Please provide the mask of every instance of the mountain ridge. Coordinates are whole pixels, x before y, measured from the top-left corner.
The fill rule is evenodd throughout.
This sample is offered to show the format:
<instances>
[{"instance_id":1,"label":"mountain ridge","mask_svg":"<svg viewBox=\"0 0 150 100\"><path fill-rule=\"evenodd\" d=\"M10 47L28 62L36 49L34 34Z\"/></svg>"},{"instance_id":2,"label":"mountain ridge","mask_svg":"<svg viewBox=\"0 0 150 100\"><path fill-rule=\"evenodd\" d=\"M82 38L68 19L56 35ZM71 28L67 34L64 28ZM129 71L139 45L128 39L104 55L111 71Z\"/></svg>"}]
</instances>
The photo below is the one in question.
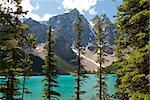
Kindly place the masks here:
<instances>
[{"instance_id":1,"label":"mountain ridge","mask_svg":"<svg viewBox=\"0 0 150 100\"><path fill-rule=\"evenodd\" d=\"M37 45L45 42L46 38L46 33L49 26L51 25L53 32L55 44L54 45L54 50L55 54L61 58L62 59L69 64L71 64L72 59L74 59L76 55L75 51L74 53L71 47L76 40L76 33L74 27L74 25L76 21L78 16L80 16L83 22L82 27L84 31L82 33L81 37L82 41L82 45L86 47L89 46L89 47L94 45L93 44L95 36L95 32L93 27L90 22L88 22L86 18L82 15L81 15L77 9L73 9L75 10L71 10L70 12L58 15L51 18L43 24L40 22L35 21L31 19L31 18L24 21L24 23L28 25L30 30L34 32L32 33L35 33L36 40L38 41L37 44ZM115 34L111 31L115 30L111 28L107 28L106 31L109 35L107 38L109 42L110 40L111 45L115 45L114 44L114 38L113 34ZM104 25L108 25L110 22L110 21L106 15L101 15L104 19ZM107 49L109 50L108 52L112 54L113 51L112 46L111 47ZM90 20L94 22L95 19Z\"/></svg>"}]
</instances>

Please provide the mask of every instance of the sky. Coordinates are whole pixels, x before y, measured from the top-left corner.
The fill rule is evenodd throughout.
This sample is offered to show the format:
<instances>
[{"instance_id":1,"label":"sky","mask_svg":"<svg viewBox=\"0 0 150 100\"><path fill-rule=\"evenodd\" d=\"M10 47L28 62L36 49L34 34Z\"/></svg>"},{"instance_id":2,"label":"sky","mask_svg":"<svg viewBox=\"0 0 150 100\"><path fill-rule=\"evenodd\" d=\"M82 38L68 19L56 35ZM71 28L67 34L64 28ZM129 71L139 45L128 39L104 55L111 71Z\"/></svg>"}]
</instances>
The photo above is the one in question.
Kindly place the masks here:
<instances>
[{"instance_id":1,"label":"sky","mask_svg":"<svg viewBox=\"0 0 150 100\"><path fill-rule=\"evenodd\" d=\"M23 0L21 5L23 6L23 9L28 11L28 14L24 17L28 18L32 17L31 18L37 21L46 21L50 18L54 16L68 12L73 9L76 8L80 13L84 15L87 20L89 21L96 15L106 14L107 17L112 21L116 20L115 19L113 16L117 13L117 9L116 7L122 4L122 0L116 0L114 3L113 0Z\"/></svg>"}]
</instances>

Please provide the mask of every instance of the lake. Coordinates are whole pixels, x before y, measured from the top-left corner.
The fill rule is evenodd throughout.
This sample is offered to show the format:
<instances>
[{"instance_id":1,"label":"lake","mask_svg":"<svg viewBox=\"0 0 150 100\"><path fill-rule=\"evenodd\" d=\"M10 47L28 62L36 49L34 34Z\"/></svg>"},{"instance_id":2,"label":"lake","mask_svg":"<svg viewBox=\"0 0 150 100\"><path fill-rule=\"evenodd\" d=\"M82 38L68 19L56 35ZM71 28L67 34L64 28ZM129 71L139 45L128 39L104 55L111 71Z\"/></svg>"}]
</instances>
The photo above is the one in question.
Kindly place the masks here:
<instances>
[{"instance_id":1,"label":"lake","mask_svg":"<svg viewBox=\"0 0 150 100\"><path fill-rule=\"evenodd\" d=\"M75 100L75 93L74 95L75 91L75 87L74 89L76 83L75 81L75 77L70 75L61 75L58 77L58 81L61 87L56 89L57 92L58 90L61 94L61 96L60 100ZM43 76L31 76L29 80L27 80L27 82L26 87L30 88L30 89L32 92L32 94L26 94L25 96L25 100L43 100L43 95L41 91L43 87L43 83L41 81L43 78ZM96 96L96 89L92 88L95 86L97 78L96 79L96 75L92 74L88 74L89 79L88 77L83 85L82 89L86 91L86 92L82 97L81 95L82 100L91 100L89 99L93 96ZM111 96L112 95L114 94L116 89L115 90L116 75L114 74L110 74L108 75L107 76L107 80L106 82L108 86L108 92ZM22 79L22 77L19 78Z\"/></svg>"}]
</instances>

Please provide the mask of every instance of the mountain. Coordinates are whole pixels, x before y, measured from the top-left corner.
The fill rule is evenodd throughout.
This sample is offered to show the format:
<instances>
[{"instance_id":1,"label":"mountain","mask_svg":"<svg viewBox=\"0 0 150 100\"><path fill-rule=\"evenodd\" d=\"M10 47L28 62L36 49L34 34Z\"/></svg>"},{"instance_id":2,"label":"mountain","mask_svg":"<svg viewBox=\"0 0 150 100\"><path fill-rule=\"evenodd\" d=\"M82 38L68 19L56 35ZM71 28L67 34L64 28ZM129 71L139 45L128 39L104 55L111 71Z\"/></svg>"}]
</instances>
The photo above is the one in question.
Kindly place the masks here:
<instances>
[{"instance_id":1,"label":"mountain","mask_svg":"<svg viewBox=\"0 0 150 100\"><path fill-rule=\"evenodd\" d=\"M114 44L115 39L115 35L118 33L114 30L117 28L113 25L111 25L111 21L109 19L106 15L107 14L103 14L98 17L101 17L103 21L102 23L102 26L106 28L105 29L104 31L106 35L106 41L108 42L107 46L108 45L106 49L107 53L112 54L113 52L113 47L115 43ZM91 25L93 25L97 22L98 18L97 20L98 16L96 16L94 18L90 20ZM93 29L94 31L94 28Z\"/></svg>"},{"instance_id":2,"label":"mountain","mask_svg":"<svg viewBox=\"0 0 150 100\"><path fill-rule=\"evenodd\" d=\"M49 25L51 25L52 28L55 34L55 41L54 50L57 55L66 61L70 63L71 59L73 59L75 55L71 48L72 45L76 39L76 33L74 27L75 22L76 22L78 14L80 16L83 22L82 26L84 31L82 33L82 37L81 35L82 40L82 44L85 46L94 39L94 35L90 28L89 23L83 15L81 15L77 9L75 9L67 13L65 13L61 15L55 16L49 19L50 20L46 23L48 24L42 24L38 22L31 19L31 18L23 22L28 25L31 31L33 31L35 34L36 39L38 43L42 43L45 42L46 37L46 33Z\"/></svg>"},{"instance_id":3,"label":"mountain","mask_svg":"<svg viewBox=\"0 0 150 100\"><path fill-rule=\"evenodd\" d=\"M28 25L29 29L29 30L27 31L31 30L34 34L35 32L36 41L37 43L41 43L45 42L46 38L46 33L48 28L49 27L45 25L33 20L30 18L26 20L25 19L24 24ZM28 32L26 32L28 33L30 32Z\"/></svg>"},{"instance_id":4,"label":"mountain","mask_svg":"<svg viewBox=\"0 0 150 100\"><path fill-rule=\"evenodd\" d=\"M57 36L56 41L57 41L54 47L54 49L56 53L57 54L61 57L67 61L71 61L69 60L74 58L73 57L72 55L74 54L72 51L71 47L74 42L75 40L76 42L76 35L75 28L74 26L77 19L78 15L81 17L82 21L83 22L82 27L84 31L83 31L81 36L82 40L82 45L86 46L90 41L91 43L93 38L94 40L94 36L91 31L89 25L88 21L86 20L84 16L79 13L77 9L75 9L73 10L68 13L67 13L53 17L49 19L48 24L51 25L54 30L54 33L58 35Z\"/></svg>"},{"instance_id":5,"label":"mountain","mask_svg":"<svg viewBox=\"0 0 150 100\"><path fill-rule=\"evenodd\" d=\"M37 44L36 48L31 50L29 51L31 52L28 51L33 62L33 66L32 64L33 70L33 74L36 75L40 75L42 71L42 65L44 65L44 60L46 55L45 44L46 43L39 43L41 44ZM76 67L74 67L70 64L65 61L57 55L55 53L55 57L54 55L56 62L56 69L59 75L60 74L65 74L74 73L74 68Z\"/></svg>"},{"instance_id":6,"label":"mountain","mask_svg":"<svg viewBox=\"0 0 150 100\"><path fill-rule=\"evenodd\" d=\"M34 59L40 59L38 58L39 56L41 60L37 60L39 61L41 61L41 65L42 65L44 57L44 46L40 47L39 45L43 45L41 44L45 43L46 37L46 33L49 26L51 25L53 32L55 44L54 42L54 52L55 52L59 68L60 69L64 72L66 73L67 72L63 70L70 70L73 72L73 69L75 68L67 68L71 66L72 66L71 63L72 59L74 59L76 55L74 51L76 49L72 47L75 47L76 35L75 28L74 26L78 16L80 16L83 23L82 22L82 27L83 31L81 37L82 41L82 45L89 49L87 51L91 52L90 54L92 55L92 50L90 49L94 47L93 42L94 42L95 34L94 30L93 25L97 20L95 16L89 23L83 15L81 15L77 9L73 9L75 10L71 10L70 12L55 16L49 19L49 21L39 22L32 20L31 18L24 21L24 23L28 25L30 30L35 33L35 35L37 42L37 48L40 48L42 51L36 53L40 54L36 57L35 54L31 57ZM107 37L106 37L109 43L109 45L107 49L108 53L111 54L113 53L114 37L114 36L116 33L114 32L115 28L114 26L109 26L111 27L106 27L105 32L107 33ZM107 26L111 23L107 16L105 14L100 16L104 19L103 26ZM87 62L91 61L90 64L94 66L96 64L91 64L96 60L89 57L88 58L84 57L87 59L91 59L93 60L84 61ZM38 66L39 69L37 70L41 71L40 66ZM35 62L34 62L36 66L36 64L36 60L34 60ZM88 55L89 53L87 52L86 54ZM69 66L68 67L64 67L67 66ZM61 65L63 64L64 66ZM35 57L37 58L34 58ZM37 62L38 63L40 62ZM62 67L64 68L61 68ZM36 68L35 69L36 71Z\"/></svg>"}]
</instances>

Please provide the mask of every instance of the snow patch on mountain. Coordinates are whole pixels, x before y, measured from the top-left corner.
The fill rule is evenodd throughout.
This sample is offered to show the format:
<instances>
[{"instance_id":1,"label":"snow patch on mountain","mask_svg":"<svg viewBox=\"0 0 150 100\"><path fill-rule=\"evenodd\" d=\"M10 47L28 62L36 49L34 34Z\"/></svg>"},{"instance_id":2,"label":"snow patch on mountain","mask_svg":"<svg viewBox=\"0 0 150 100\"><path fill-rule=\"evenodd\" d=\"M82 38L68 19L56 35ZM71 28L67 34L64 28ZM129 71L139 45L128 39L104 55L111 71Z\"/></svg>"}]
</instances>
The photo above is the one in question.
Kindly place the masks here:
<instances>
[{"instance_id":1,"label":"snow patch on mountain","mask_svg":"<svg viewBox=\"0 0 150 100\"><path fill-rule=\"evenodd\" d=\"M82 54L80 54L80 56L92 63L96 65L98 68L99 66L100 65L93 60L89 58ZM77 55L78 55L78 51L76 47L75 46L75 40L72 44L71 48L73 52ZM88 45L91 45L89 42Z\"/></svg>"},{"instance_id":2,"label":"snow patch on mountain","mask_svg":"<svg viewBox=\"0 0 150 100\"><path fill-rule=\"evenodd\" d=\"M90 20L89 22L89 26L91 33L89 34L96 36L95 32L94 31L94 25Z\"/></svg>"}]
</instances>

